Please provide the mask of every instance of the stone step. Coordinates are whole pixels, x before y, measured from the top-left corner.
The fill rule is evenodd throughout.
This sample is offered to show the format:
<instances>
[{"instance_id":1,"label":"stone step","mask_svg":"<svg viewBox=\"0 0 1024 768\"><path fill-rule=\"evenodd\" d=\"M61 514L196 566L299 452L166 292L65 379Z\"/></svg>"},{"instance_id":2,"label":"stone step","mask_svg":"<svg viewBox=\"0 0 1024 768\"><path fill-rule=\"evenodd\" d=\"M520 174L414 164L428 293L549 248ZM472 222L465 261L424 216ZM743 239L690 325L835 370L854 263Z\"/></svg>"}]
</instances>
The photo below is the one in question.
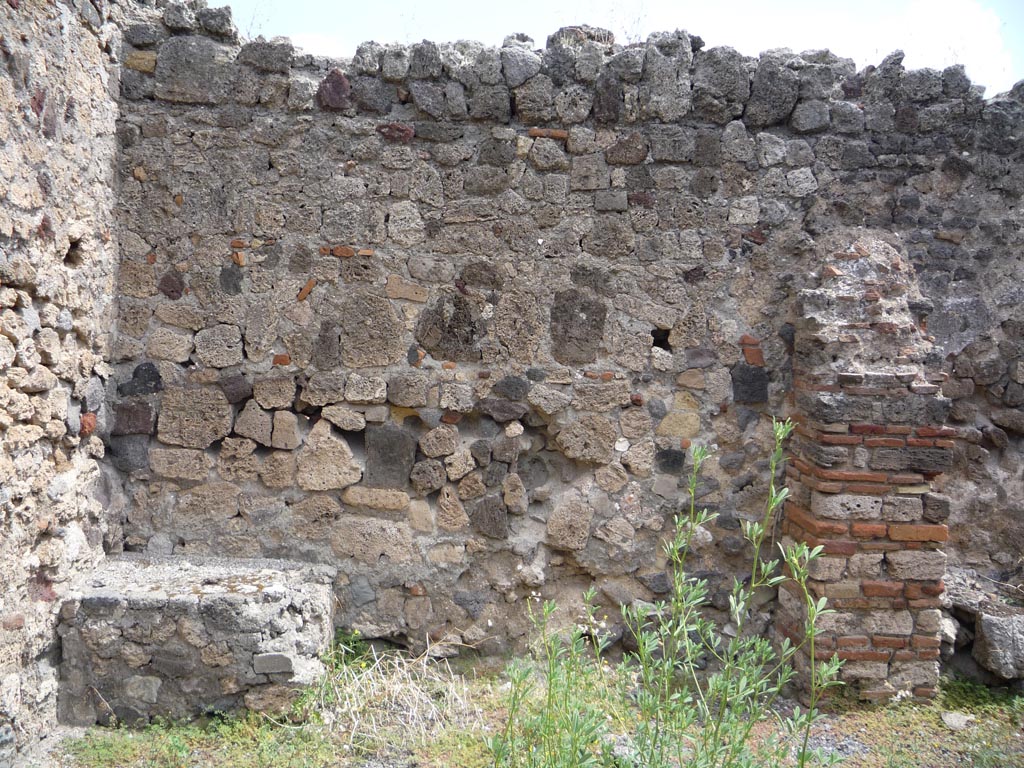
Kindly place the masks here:
<instances>
[{"instance_id":1,"label":"stone step","mask_svg":"<svg viewBox=\"0 0 1024 768\"><path fill-rule=\"evenodd\" d=\"M127 554L110 558L85 578L62 606L59 633L62 643L61 680L58 709L60 721L74 725L117 722L135 724L157 717L181 719L212 711L250 710L279 711L286 707L298 687L314 682L324 669L318 658L328 647L333 635L333 567L280 560L160 557Z\"/></svg>"}]
</instances>

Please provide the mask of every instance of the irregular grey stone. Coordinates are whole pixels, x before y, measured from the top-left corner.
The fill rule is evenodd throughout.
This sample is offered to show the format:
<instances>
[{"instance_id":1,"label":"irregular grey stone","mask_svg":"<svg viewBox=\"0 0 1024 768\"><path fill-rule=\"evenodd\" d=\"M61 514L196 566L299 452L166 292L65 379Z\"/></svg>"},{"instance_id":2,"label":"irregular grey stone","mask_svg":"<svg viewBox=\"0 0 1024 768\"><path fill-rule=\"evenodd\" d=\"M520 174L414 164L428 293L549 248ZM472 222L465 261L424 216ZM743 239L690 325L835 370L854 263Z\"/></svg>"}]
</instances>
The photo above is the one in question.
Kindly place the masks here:
<instances>
[{"instance_id":1,"label":"irregular grey stone","mask_svg":"<svg viewBox=\"0 0 1024 768\"><path fill-rule=\"evenodd\" d=\"M550 514L547 523L547 541L549 545L557 549L572 550L581 550L585 548L590 536L590 527L593 516L593 509L577 494L573 494L565 498Z\"/></svg>"},{"instance_id":2,"label":"irregular grey stone","mask_svg":"<svg viewBox=\"0 0 1024 768\"><path fill-rule=\"evenodd\" d=\"M388 300L364 290L354 290L339 301L338 315L340 328L341 356L345 365L351 368L362 368L384 366L399 362L404 359L407 345L404 340L404 328Z\"/></svg>"},{"instance_id":3,"label":"irregular grey stone","mask_svg":"<svg viewBox=\"0 0 1024 768\"><path fill-rule=\"evenodd\" d=\"M802 134L815 133L827 130L830 124L830 112L828 104L819 100L801 101L793 111L790 120L790 124L794 131Z\"/></svg>"},{"instance_id":4,"label":"irregular grey stone","mask_svg":"<svg viewBox=\"0 0 1024 768\"><path fill-rule=\"evenodd\" d=\"M445 467L441 462L433 459L429 459L415 463L411 471L410 479L413 490L418 495L425 496L438 490L444 486L447 479Z\"/></svg>"},{"instance_id":5,"label":"irregular grey stone","mask_svg":"<svg viewBox=\"0 0 1024 768\"><path fill-rule=\"evenodd\" d=\"M435 458L449 455L455 452L458 445L458 430L452 425L442 425L421 436L419 440L419 448L428 458Z\"/></svg>"},{"instance_id":6,"label":"irregular grey stone","mask_svg":"<svg viewBox=\"0 0 1024 768\"><path fill-rule=\"evenodd\" d=\"M983 667L1008 680L1024 677L1024 608L984 600L979 606L975 619L975 638L972 655Z\"/></svg>"},{"instance_id":7,"label":"irregular grey stone","mask_svg":"<svg viewBox=\"0 0 1024 768\"><path fill-rule=\"evenodd\" d=\"M243 349L241 332L238 326L222 324L197 332L195 336L195 349L196 355L203 364L211 367L224 368L240 364L243 358Z\"/></svg>"},{"instance_id":8,"label":"irregular grey stone","mask_svg":"<svg viewBox=\"0 0 1024 768\"><path fill-rule=\"evenodd\" d=\"M366 468L364 482L367 487L382 488L391 488L403 490L409 487L409 479L412 468L415 464L417 443L416 438L411 432L393 424L368 425L365 432L366 450Z\"/></svg>"},{"instance_id":9,"label":"irregular grey stone","mask_svg":"<svg viewBox=\"0 0 1024 768\"><path fill-rule=\"evenodd\" d=\"M606 464L613 460L613 447L618 435L613 425L604 417L594 414L584 414L564 428L557 436L555 441L561 451L569 458L589 463Z\"/></svg>"},{"instance_id":10,"label":"irregular grey stone","mask_svg":"<svg viewBox=\"0 0 1024 768\"><path fill-rule=\"evenodd\" d=\"M693 88L694 113L719 124L724 124L741 115L750 93L750 77L747 59L733 49L728 47L717 47L697 52L694 57Z\"/></svg>"},{"instance_id":11,"label":"irregular grey stone","mask_svg":"<svg viewBox=\"0 0 1024 768\"><path fill-rule=\"evenodd\" d=\"M799 76L772 57L762 56L755 71L751 85L751 94L743 118L747 125L754 128L766 127L780 123L787 119L795 106L799 93Z\"/></svg>"},{"instance_id":12,"label":"irregular grey stone","mask_svg":"<svg viewBox=\"0 0 1024 768\"><path fill-rule=\"evenodd\" d=\"M490 538L499 539L504 539L508 538L510 531L507 514L507 510L501 496L497 494L489 494L467 505L469 519L476 531Z\"/></svg>"},{"instance_id":13,"label":"irregular grey stone","mask_svg":"<svg viewBox=\"0 0 1024 768\"><path fill-rule=\"evenodd\" d=\"M297 483L303 490L320 491L341 489L360 481L363 471L356 462L347 442L342 438L334 435L329 422L323 419L314 425L297 455Z\"/></svg>"},{"instance_id":14,"label":"irregular grey stone","mask_svg":"<svg viewBox=\"0 0 1024 768\"><path fill-rule=\"evenodd\" d=\"M596 358L603 341L604 328L607 311L603 302L575 289L569 289L555 294L551 311L551 354L559 363L570 364L593 362Z\"/></svg>"},{"instance_id":15,"label":"irregular grey stone","mask_svg":"<svg viewBox=\"0 0 1024 768\"><path fill-rule=\"evenodd\" d=\"M516 88L524 83L540 71L542 63L541 58L531 51L517 46L506 46L501 49L501 56L502 68L506 84L511 88Z\"/></svg>"},{"instance_id":16,"label":"irregular grey stone","mask_svg":"<svg viewBox=\"0 0 1024 768\"><path fill-rule=\"evenodd\" d=\"M159 49L155 74L156 82L155 93L158 98L173 102L196 104L215 104L226 100L232 86L234 71L232 64L233 50L206 37L184 36L169 38Z\"/></svg>"},{"instance_id":17,"label":"irregular grey stone","mask_svg":"<svg viewBox=\"0 0 1024 768\"><path fill-rule=\"evenodd\" d=\"M224 394L218 389L207 387L186 388L174 387L164 392L158 419L157 438L163 443L192 448L207 448L214 442L230 434L233 424L233 411Z\"/></svg>"},{"instance_id":18,"label":"irregular grey stone","mask_svg":"<svg viewBox=\"0 0 1024 768\"><path fill-rule=\"evenodd\" d=\"M250 66L259 71L268 72L289 73L294 53L294 46L285 39L276 39L269 42L261 39L257 39L242 46L237 56L236 62Z\"/></svg>"}]
</instances>

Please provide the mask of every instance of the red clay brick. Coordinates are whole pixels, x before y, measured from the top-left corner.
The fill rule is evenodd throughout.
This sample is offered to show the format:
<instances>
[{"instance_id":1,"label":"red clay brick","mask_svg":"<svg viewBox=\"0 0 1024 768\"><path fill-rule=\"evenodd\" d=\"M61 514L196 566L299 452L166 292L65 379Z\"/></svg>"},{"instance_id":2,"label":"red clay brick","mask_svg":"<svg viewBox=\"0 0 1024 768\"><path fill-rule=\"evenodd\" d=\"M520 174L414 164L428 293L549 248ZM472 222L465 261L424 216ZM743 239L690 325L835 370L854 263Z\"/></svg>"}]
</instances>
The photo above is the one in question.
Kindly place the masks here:
<instances>
[{"instance_id":1,"label":"red clay brick","mask_svg":"<svg viewBox=\"0 0 1024 768\"><path fill-rule=\"evenodd\" d=\"M794 503L788 501L785 506L787 518L815 536L830 535L844 535L847 531L847 525L841 522L820 520L814 517Z\"/></svg>"},{"instance_id":2,"label":"red clay brick","mask_svg":"<svg viewBox=\"0 0 1024 768\"><path fill-rule=\"evenodd\" d=\"M941 640L938 638L933 636L919 635L913 635L911 638L911 646L916 649L931 648L941 648Z\"/></svg>"},{"instance_id":3,"label":"red clay brick","mask_svg":"<svg viewBox=\"0 0 1024 768\"><path fill-rule=\"evenodd\" d=\"M812 471L814 475L823 479L850 482L872 482L885 483L889 479L886 473L843 470L830 470L814 467Z\"/></svg>"},{"instance_id":4,"label":"red clay brick","mask_svg":"<svg viewBox=\"0 0 1024 768\"><path fill-rule=\"evenodd\" d=\"M886 525L883 523L875 523L853 522L850 527L850 532L854 537L861 538L883 538L886 534Z\"/></svg>"},{"instance_id":5,"label":"red clay brick","mask_svg":"<svg viewBox=\"0 0 1024 768\"><path fill-rule=\"evenodd\" d=\"M863 438L859 436L853 435L825 434L818 436L817 441L825 445L857 445L863 443Z\"/></svg>"},{"instance_id":6,"label":"red clay brick","mask_svg":"<svg viewBox=\"0 0 1024 768\"><path fill-rule=\"evenodd\" d=\"M846 661L870 661L889 662L891 655L891 651L875 650L841 650L837 652L840 659Z\"/></svg>"},{"instance_id":7,"label":"red clay brick","mask_svg":"<svg viewBox=\"0 0 1024 768\"><path fill-rule=\"evenodd\" d=\"M885 434L886 428L884 425L860 423L850 425L850 432L853 434Z\"/></svg>"},{"instance_id":8,"label":"red clay brick","mask_svg":"<svg viewBox=\"0 0 1024 768\"><path fill-rule=\"evenodd\" d=\"M858 549L858 543L853 541L842 541L834 540L832 541L824 541L820 543L824 546L824 554L837 555L851 556L857 553Z\"/></svg>"},{"instance_id":9,"label":"red clay brick","mask_svg":"<svg viewBox=\"0 0 1024 768\"><path fill-rule=\"evenodd\" d=\"M861 581L861 587L863 594L867 597L898 597L902 595L904 590L904 582L868 581Z\"/></svg>"},{"instance_id":10,"label":"red clay brick","mask_svg":"<svg viewBox=\"0 0 1024 768\"><path fill-rule=\"evenodd\" d=\"M940 426L919 426L916 431L918 436L923 437L953 437L957 434L956 429L950 427Z\"/></svg>"},{"instance_id":11,"label":"red clay brick","mask_svg":"<svg viewBox=\"0 0 1024 768\"><path fill-rule=\"evenodd\" d=\"M869 638L865 635L853 635L849 636L844 636L837 638L837 643L839 648L863 647L867 647L869 644Z\"/></svg>"},{"instance_id":12,"label":"red clay brick","mask_svg":"<svg viewBox=\"0 0 1024 768\"><path fill-rule=\"evenodd\" d=\"M919 474L909 473L901 473L899 474L893 474L889 476L888 481L896 485L908 485L922 483L924 480L924 476Z\"/></svg>"},{"instance_id":13,"label":"red clay brick","mask_svg":"<svg viewBox=\"0 0 1024 768\"><path fill-rule=\"evenodd\" d=\"M745 347L742 349L746 363L753 366L761 367L765 367L765 360L763 351L758 347Z\"/></svg>"},{"instance_id":14,"label":"red clay brick","mask_svg":"<svg viewBox=\"0 0 1024 768\"><path fill-rule=\"evenodd\" d=\"M885 429L885 434L898 435L908 435L912 433L912 429L910 426L902 425L888 425Z\"/></svg>"},{"instance_id":15,"label":"red clay brick","mask_svg":"<svg viewBox=\"0 0 1024 768\"><path fill-rule=\"evenodd\" d=\"M904 439L896 437L884 437L882 438L866 438L863 444L867 447L904 447Z\"/></svg>"},{"instance_id":16,"label":"red clay brick","mask_svg":"<svg viewBox=\"0 0 1024 768\"><path fill-rule=\"evenodd\" d=\"M942 525L889 524L888 529L889 538L894 541L927 541L942 542L948 540L949 535L948 526Z\"/></svg>"},{"instance_id":17,"label":"red clay brick","mask_svg":"<svg viewBox=\"0 0 1024 768\"><path fill-rule=\"evenodd\" d=\"M894 489L892 485L884 484L873 484L847 483L845 487L847 491L854 494L877 495L884 495L892 492Z\"/></svg>"},{"instance_id":18,"label":"red clay brick","mask_svg":"<svg viewBox=\"0 0 1024 768\"><path fill-rule=\"evenodd\" d=\"M873 645L877 647L884 647L898 649L907 647L908 643L908 638L899 636L881 635L873 635L871 639Z\"/></svg>"}]
</instances>

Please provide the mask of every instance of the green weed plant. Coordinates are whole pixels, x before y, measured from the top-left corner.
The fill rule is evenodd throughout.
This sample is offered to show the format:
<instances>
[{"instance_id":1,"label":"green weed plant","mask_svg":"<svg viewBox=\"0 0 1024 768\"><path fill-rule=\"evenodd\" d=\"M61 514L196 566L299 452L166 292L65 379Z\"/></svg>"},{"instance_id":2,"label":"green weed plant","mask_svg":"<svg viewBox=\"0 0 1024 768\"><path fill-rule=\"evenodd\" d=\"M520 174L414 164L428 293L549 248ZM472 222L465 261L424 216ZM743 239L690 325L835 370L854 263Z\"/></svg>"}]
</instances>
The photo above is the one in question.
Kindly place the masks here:
<instances>
[{"instance_id":1,"label":"green weed plant","mask_svg":"<svg viewBox=\"0 0 1024 768\"><path fill-rule=\"evenodd\" d=\"M765 559L776 516L789 491L775 484L785 463L784 444L794 429L791 422L773 420L773 447L769 462L769 487L761 518L743 523L742 533L753 549L751 573L744 581L735 580L729 598L731 631L727 634L704 614L709 602L708 582L688 575L686 561L697 531L717 517L696 504L700 469L710 455L706 447L694 447L688 485L688 512L675 519L675 534L666 547L673 580L667 601L623 607L626 628L636 638L636 651L627 655L617 675L633 713L633 726L618 734L611 724L623 721L615 687L607 683L611 671L603 662L604 643L594 631L593 590L584 596L588 615L563 637L550 628L556 605L547 601L533 617L538 636L536 656L541 670L538 676L522 663L510 666L505 727L487 742L496 765L505 768L665 768L766 768L783 765L835 765L837 757L809 747L811 729L823 716L819 706L827 690L839 684L837 658L814 663L818 621L831 610L808 587L808 567L823 551L802 542L779 547L779 558ZM777 644L748 628L758 592L786 586L802 598L806 615L798 643L786 639ZM786 717L773 707L794 678L796 654L805 652L810 661L806 708L797 707ZM753 733L757 725L768 721L775 725L768 735Z\"/></svg>"}]
</instances>

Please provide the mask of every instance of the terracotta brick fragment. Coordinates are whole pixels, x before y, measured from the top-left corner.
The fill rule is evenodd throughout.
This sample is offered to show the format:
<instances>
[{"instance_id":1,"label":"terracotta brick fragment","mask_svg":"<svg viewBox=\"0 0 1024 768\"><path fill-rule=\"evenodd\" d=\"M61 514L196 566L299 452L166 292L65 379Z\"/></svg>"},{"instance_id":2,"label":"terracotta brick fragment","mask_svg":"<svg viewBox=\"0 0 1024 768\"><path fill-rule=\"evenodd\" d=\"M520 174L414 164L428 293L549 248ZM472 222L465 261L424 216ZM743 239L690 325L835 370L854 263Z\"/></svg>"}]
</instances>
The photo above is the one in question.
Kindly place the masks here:
<instances>
[{"instance_id":1,"label":"terracotta brick fragment","mask_svg":"<svg viewBox=\"0 0 1024 768\"><path fill-rule=\"evenodd\" d=\"M841 648L866 647L869 645L869 638L864 635L850 635L837 638L837 645Z\"/></svg>"},{"instance_id":2,"label":"terracotta brick fragment","mask_svg":"<svg viewBox=\"0 0 1024 768\"><path fill-rule=\"evenodd\" d=\"M765 360L763 351L757 347L744 347L743 350L744 357L747 364L755 366L764 367L765 365Z\"/></svg>"},{"instance_id":3,"label":"terracotta brick fragment","mask_svg":"<svg viewBox=\"0 0 1024 768\"><path fill-rule=\"evenodd\" d=\"M883 495L893 492L893 486L885 484L848 483L846 483L845 490L850 493L856 494Z\"/></svg>"},{"instance_id":4,"label":"terracotta brick fragment","mask_svg":"<svg viewBox=\"0 0 1024 768\"><path fill-rule=\"evenodd\" d=\"M528 130L528 136L535 138L546 138L562 140L567 139L569 135L568 131L564 129L544 128L535 127Z\"/></svg>"},{"instance_id":5,"label":"terracotta brick fragment","mask_svg":"<svg viewBox=\"0 0 1024 768\"><path fill-rule=\"evenodd\" d=\"M902 595L904 590L904 582L868 581L861 581L861 588L864 595L868 597L898 597Z\"/></svg>"},{"instance_id":6,"label":"terracotta brick fragment","mask_svg":"<svg viewBox=\"0 0 1024 768\"><path fill-rule=\"evenodd\" d=\"M272 359L272 365L278 365L285 366L291 364L291 358L289 354L285 353L275 354Z\"/></svg>"},{"instance_id":7,"label":"terracotta brick fragment","mask_svg":"<svg viewBox=\"0 0 1024 768\"><path fill-rule=\"evenodd\" d=\"M233 249L242 249L248 247L248 245L245 240L235 238L230 241L230 247Z\"/></svg>"},{"instance_id":8,"label":"terracotta brick fragment","mask_svg":"<svg viewBox=\"0 0 1024 768\"><path fill-rule=\"evenodd\" d=\"M315 278L310 278L301 290L297 293L297 300L301 302L307 298L317 283Z\"/></svg>"},{"instance_id":9,"label":"terracotta brick fragment","mask_svg":"<svg viewBox=\"0 0 1024 768\"><path fill-rule=\"evenodd\" d=\"M334 256L340 258L349 258L356 255L356 250L348 246L342 245L336 245L328 251Z\"/></svg>"},{"instance_id":10,"label":"terracotta brick fragment","mask_svg":"<svg viewBox=\"0 0 1024 768\"><path fill-rule=\"evenodd\" d=\"M923 524L919 525L911 524L890 524L888 534L890 539L897 541L927 541L942 542L948 540L949 534L947 525Z\"/></svg>"},{"instance_id":11,"label":"terracotta brick fragment","mask_svg":"<svg viewBox=\"0 0 1024 768\"><path fill-rule=\"evenodd\" d=\"M871 639L872 644L876 647L883 648L890 648L899 649L906 648L908 644L908 638L899 636L879 635L873 635Z\"/></svg>"},{"instance_id":12,"label":"terracotta brick fragment","mask_svg":"<svg viewBox=\"0 0 1024 768\"><path fill-rule=\"evenodd\" d=\"M842 650L837 653L840 659L846 661L871 661L886 662L890 660L891 652L884 650Z\"/></svg>"},{"instance_id":13,"label":"terracotta brick fragment","mask_svg":"<svg viewBox=\"0 0 1024 768\"><path fill-rule=\"evenodd\" d=\"M853 434L885 434L885 426L876 424L859 423L850 425L850 432Z\"/></svg>"}]
</instances>

